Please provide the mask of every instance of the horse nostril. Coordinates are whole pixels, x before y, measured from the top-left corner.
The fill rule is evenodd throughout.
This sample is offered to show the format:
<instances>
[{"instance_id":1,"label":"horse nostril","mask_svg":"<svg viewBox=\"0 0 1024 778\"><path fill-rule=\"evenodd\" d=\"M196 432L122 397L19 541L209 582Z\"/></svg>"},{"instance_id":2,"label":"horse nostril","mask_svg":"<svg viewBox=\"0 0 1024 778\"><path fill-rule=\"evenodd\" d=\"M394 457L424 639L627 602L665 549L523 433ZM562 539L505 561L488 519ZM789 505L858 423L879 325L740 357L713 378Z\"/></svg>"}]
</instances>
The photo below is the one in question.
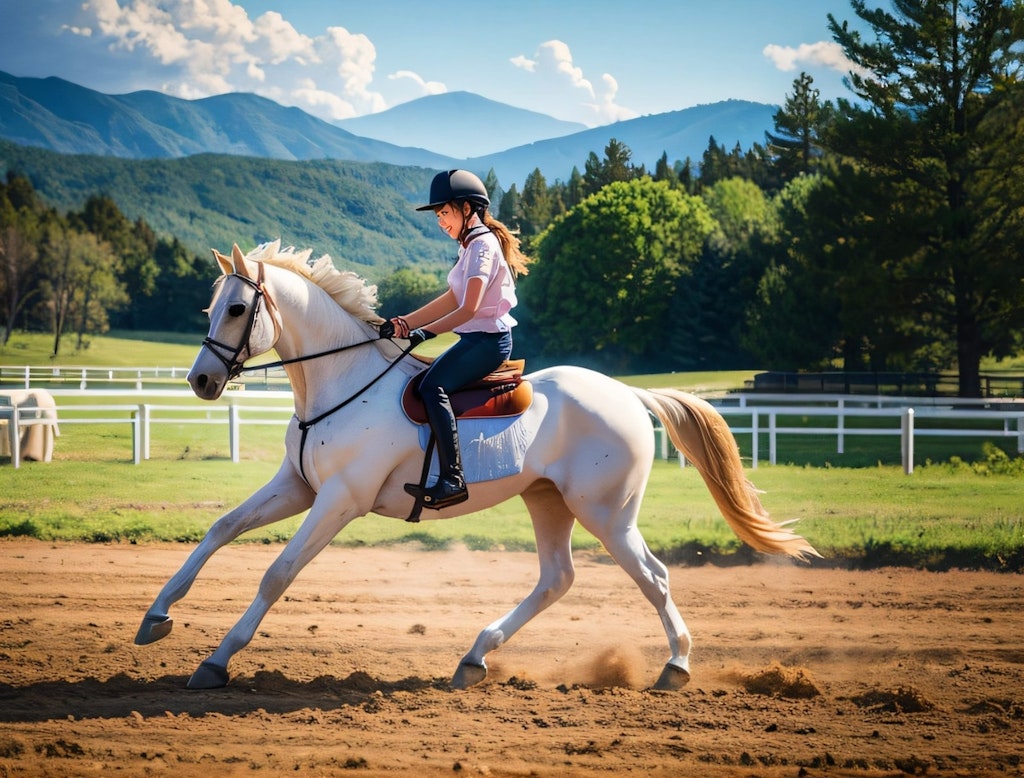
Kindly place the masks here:
<instances>
[{"instance_id":1,"label":"horse nostril","mask_svg":"<svg viewBox=\"0 0 1024 778\"><path fill-rule=\"evenodd\" d=\"M197 377L196 383L200 389L204 389L208 382L208 377L205 373Z\"/></svg>"}]
</instances>

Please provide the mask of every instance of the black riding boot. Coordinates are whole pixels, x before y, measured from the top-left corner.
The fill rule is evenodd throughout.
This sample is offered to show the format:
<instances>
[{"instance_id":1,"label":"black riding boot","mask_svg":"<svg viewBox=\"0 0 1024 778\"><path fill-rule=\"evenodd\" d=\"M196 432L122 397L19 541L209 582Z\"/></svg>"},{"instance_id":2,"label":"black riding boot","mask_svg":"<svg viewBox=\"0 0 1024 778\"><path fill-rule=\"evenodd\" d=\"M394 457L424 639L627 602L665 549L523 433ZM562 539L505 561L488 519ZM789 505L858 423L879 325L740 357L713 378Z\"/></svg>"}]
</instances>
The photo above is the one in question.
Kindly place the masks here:
<instances>
[{"instance_id":1,"label":"black riding boot","mask_svg":"<svg viewBox=\"0 0 1024 778\"><path fill-rule=\"evenodd\" d=\"M440 509L466 501L468 497L461 460L456 418L447 393L440 387L437 391L437 402L425 401L425 407L428 423L435 437L439 464L439 476L435 485L425 488L413 483L407 483L404 488L406 492L420 499L425 508Z\"/></svg>"}]
</instances>

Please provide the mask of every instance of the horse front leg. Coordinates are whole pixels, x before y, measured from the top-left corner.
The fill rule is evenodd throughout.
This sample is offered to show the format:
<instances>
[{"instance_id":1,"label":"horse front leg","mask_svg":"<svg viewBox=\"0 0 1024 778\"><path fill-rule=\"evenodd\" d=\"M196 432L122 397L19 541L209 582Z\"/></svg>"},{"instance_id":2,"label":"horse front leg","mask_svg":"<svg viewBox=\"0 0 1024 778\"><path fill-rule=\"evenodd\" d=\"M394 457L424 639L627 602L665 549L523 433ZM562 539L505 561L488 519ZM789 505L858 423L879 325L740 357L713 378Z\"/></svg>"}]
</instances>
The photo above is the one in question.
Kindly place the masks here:
<instances>
[{"instance_id":1,"label":"horse front leg","mask_svg":"<svg viewBox=\"0 0 1024 778\"><path fill-rule=\"evenodd\" d=\"M145 615L135 638L136 645L146 645L166 637L173 629L173 620L169 615L170 607L187 594L201 569L217 550L246 532L293 516L307 509L312 505L315 495L286 461L272 479L240 505L222 516L211 526L202 540L191 553L182 568L166 583Z\"/></svg>"},{"instance_id":2,"label":"horse front leg","mask_svg":"<svg viewBox=\"0 0 1024 778\"><path fill-rule=\"evenodd\" d=\"M554 485L549 482L538 482L521 495L530 513L534 528L540 567L539 579L533 591L511 611L484 629L477 638L472 648L461 660L451 682L453 689L464 689L482 682L487 674L486 655L501 646L533 618L563 596L573 584L575 574L571 548L571 536L574 523L573 514Z\"/></svg>"},{"instance_id":3,"label":"horse front leg","mask_svg":"<svg viewBox=\"0 0 1024 778\"><path fill-rule=\"evenodd\" d=\"M255 598L241 618L227 633L219 646L209 658L201 663L186 685L191 689L209 689L224 687L229 682L228 665L231 658L251 641L259 625L271 607L284 593L299 573L352 519L361 514L354 510L344 510L341 506L352 503L347 490L340 490L334 485L326 485L319 493L309 514L298 530L263 576Z\"/></svg>"}]
</instances>

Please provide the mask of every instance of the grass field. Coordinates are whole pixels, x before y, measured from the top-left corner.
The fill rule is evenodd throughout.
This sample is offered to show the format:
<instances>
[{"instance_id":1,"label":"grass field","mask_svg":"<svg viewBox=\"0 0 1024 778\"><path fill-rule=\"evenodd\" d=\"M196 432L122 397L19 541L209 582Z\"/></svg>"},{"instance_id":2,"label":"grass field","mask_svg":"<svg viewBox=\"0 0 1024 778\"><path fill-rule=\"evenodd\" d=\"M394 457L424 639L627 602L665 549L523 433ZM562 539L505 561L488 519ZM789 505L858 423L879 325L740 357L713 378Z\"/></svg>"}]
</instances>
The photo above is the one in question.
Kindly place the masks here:
<instances>
[{"instance_id":1,"label":"grass field","mask_svg":"<svg viewBox=\"0 0 1024 778\"><path fill-rule=\"evenodd\" d=\"M933 460L907 477L898 466L898 441L851 440L845 462L834 454L834 438L799 440L790 464L751 470L751 477L766 493L764 503L778 520L800 518L800 531L834 564L860 565L901 564L938 569L958 566L1024 571L1024 500L1020 499L1024 461L981 442L935 439L932 453L919 452L919 461ZM66 425L57 441L54 462L25 464L18 471L0 462L0 536L31 536L44 539L100 542L197 541L216 517L246 497L275 473L283 451L283 427L244 428L242 462L231 463L223 426L166 423L153 434L151 460L133 466L129 425ZM749 558L717 511L695 469L656 460L640 523L651 546L668 559L698 563ZM430 549L460 542L472 548L533 549L532 527L520 502L515 500L466 518L416 524L370 516L357 520L334 541L344 545L417 543ZM171 336L162 341L109 336L93 338L87 351L62 357L63 365L188 366L201 338ZM627 376L622 380L636 386L674 386L703 393L739 388L753 372ZM18 335L0 353L0 365L51 364L44 352L51 345L46 337ZM253 533L250 542L280 542L291 536L302 517ZM598 548L597 541L580 527L573 538L576 548ZM446 341L425 343L440 351Z\"/></svg>"}]
</instances>

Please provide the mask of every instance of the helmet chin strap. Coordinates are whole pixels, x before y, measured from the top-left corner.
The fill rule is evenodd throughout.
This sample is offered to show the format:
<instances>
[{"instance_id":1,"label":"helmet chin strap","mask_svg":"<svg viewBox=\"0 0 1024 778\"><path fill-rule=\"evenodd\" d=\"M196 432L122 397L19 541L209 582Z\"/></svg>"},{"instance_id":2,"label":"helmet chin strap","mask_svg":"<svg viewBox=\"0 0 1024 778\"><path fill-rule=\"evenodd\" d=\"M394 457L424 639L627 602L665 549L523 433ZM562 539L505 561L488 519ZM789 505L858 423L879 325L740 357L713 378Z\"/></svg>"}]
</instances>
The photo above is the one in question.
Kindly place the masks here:
<instances>
[{"instance_id":1,"label":"helmet chin strap","mask_svg":"<svg viewBox=\"0 0 1024 778\"><path fill-rule=\"evenodd\" d=\"M472 233L477 230L484 229L488 229L483 223L483 207L470 203L470 215L466 215L463 209L463 222L458 241L463 248L467 245ZM478 219L480 224L469 226L475 215Z\"/></svg>"}]
</instances>

